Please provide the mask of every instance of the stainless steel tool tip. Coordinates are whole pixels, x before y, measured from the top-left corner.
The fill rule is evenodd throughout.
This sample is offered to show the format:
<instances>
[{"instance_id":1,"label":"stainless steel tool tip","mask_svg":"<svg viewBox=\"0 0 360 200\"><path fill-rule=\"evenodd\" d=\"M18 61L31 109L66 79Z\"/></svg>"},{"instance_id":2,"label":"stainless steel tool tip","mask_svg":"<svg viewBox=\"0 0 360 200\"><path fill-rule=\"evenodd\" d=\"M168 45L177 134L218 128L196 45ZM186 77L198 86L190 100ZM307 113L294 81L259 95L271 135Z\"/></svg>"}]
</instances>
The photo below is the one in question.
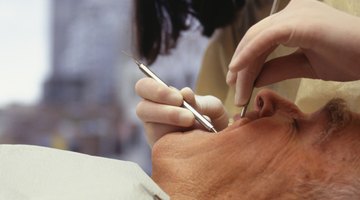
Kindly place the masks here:
<instances>
[{"instance_id":1,"label":"stainless steel tool tip","mask_svg":"<svg viewBox=\"0 0 360 200\"><path fill-rule=\"evenodd\" d=\"M141 65L142 63L138 60L128 53L122 50L121 52L125 55L133 59L133 60L137 65Z\"/></svg>"}]
</instances>

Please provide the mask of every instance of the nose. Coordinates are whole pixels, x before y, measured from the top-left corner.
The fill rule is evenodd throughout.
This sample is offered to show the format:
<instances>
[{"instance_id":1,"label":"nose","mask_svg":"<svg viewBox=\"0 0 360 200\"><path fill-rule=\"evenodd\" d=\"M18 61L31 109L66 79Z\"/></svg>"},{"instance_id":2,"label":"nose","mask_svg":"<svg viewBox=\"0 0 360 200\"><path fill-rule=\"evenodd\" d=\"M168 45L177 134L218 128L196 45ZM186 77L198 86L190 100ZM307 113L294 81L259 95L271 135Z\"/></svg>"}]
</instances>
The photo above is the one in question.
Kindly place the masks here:
<instances>
[{"instance_id":1,"label":"nose","mask_svg":"<svg viewBox=\"0 0 360 200\"><path fill-rule=\"evenodd\" d=\"M274 92L270 90L266 89L260 91L257 95L255 99L255 110L259 112L259 117L268 117L273 115L277 112L282 111L280 112L285 112L292 115L301 113L299 109L295 104L288 100L280 96Z\"/></svg>"}]
</instances>

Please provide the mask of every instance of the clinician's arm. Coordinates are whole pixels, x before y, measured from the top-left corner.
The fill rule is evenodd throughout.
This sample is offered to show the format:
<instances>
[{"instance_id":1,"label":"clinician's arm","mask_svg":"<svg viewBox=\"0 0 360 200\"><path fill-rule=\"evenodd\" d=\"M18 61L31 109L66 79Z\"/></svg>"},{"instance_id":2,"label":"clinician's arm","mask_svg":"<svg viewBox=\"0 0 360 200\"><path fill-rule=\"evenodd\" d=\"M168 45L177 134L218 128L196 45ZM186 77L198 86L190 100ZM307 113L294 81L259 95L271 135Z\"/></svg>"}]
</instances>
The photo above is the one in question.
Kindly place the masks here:
<instances>
[{"instance_id":1,"label":"clinician's arm","mask_svg":"<svg viewBox=\"0 0 360 200\"><path fill-rule=\"evenodd\" d=\"M240 42L234 54L230 64L227 79L228 84L236 86L235 104L240 105L245 104L250 95L252 86L262 86L283 80L302 77L327 80L342 81L347 81L358 80L360 76L360 18L348 14L337 10L323 3L313 0L292 0L286 8L278 13L268 17L251 27ZM274 59L264 63L267 57L279 44L289 47L296 47L299 49L294 53L287 56Z\"/></svg>"},{"instance_id":2,"label":"clinician's arm","mask_svg":"<svg viewBox=\"0 0 360 200\"><path fill-rule=\"evenodd\" d=\"M162 136L170 132L179 132L191 130L197 128L203 128L195 119L194 115L187 109L180 107L184 99L202 114L208 116L211 120L213 124L218 131L224 129L228 124L228 116L220 100L212 96L195 96L193 92L190 88L185 88L180 91L176 89L164 86L153 79L145 77L139 80L135 86L135 90L139 96L144 99L138 103L136 110L138 116L143 122L149 144L151 146Z\"/></svg>"}]
</instances>

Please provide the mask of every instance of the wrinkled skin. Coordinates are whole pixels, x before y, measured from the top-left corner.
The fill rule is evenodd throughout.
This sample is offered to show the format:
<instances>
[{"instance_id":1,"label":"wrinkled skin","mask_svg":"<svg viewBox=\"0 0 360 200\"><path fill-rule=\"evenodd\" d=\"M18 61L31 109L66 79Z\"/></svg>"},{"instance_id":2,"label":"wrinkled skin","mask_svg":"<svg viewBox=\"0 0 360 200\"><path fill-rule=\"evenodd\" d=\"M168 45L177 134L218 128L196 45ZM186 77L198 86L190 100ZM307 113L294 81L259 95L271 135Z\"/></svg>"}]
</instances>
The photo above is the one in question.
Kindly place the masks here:
<instances>
[{"instance_id":1,"label":"wrinkled skin","mask_svg":"<svg viewBox=\"0 0 360 200\"><path fill-rule=\"evenodd\" d=\"M326 185L333 181L351 182L351 178L359 177L359 164L360 138L359 131L360 126L359 115L348 111L341 102L335 101L317 112L312 114L304 114L293 104L268 90L263 90L257 95L255 111L247 114L246 118L238 120L232 125L218 134L213 134L200 130L194 130L183 133L178 132L166 134L155 142L152 153L153 163L153 179L174 199L267 199L329 199L332 194L325 191L314 192L309 185L315 181Z\"/></svg>"}]
</instances>

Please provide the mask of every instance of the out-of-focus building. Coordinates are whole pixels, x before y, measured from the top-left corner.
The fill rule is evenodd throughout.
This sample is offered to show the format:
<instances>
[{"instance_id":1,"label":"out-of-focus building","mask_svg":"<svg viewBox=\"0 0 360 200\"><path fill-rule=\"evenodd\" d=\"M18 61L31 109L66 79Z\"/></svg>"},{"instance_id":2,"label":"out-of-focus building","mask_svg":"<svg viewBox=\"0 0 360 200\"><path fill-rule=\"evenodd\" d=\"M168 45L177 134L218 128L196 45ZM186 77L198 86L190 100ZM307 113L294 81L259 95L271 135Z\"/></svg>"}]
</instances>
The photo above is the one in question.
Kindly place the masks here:
<instances>
[{"instance_id":1,"label":"out-of-focus building","mask_svg":"<svg viewBox=\"0 0 360 200\"><path fill-rule=\"evenodd\" d=\"M131 0L120 1L116 0L64 0L58 1L54 0L52 6L52 67L50 76L45 86L43 102L47 104L67 104L71 103L84 104L110 104L116 101L116 93L115 86L117 78L115 72L120 53L124 45L128 45L128 40L124 39L123 34L121 34L130 22L124 20L129 19L131 8Z\"/></svg>"},{"instance_id":2,"label":"out-of-focus building","mask_svg":"<svg viewBox=\"0 0 360 200\"><path fill-rule=\"evenodd\" d=\"M121 109L118 104L116 87L117 79L115 71L121 49L125 40L121 34L124 23L123 19L130 15L131 1L103 0L65 0L52 2L52 60L50 76L44 86L44 94L42 104L47 107L61 109L64 116L59 122L60 129L54 137L53 146L62 146L61 138L65 135L77 135L76 139L72 138L70 143L77 143L72 146L72 150L98 155L113 156L121 152L118 128L121 118Z\"/></svg>"},{"instance_id":3,"label":"out-of-focus building","mask_svg":"<svg viewBox=\"0 0 360 200\"><path fill-rule=\"evenodd\" d=\"M5 108L0 114L4 122L1 126L1 142L32 144L48 146L101 156L118 157L123 151L120 133L123 116L118 100L117 91L117 67L120 51L124 45L129 45L128 39L123 36L132 30L123 30L124 24L130 24L131 1L103 0L63 0L59 1L53 0L51 6L52 17L51 22L51 65L50 74L44 85L43 99L37 105L31 106L13 105Z\"/></svg>"},{"instance_id":4,"label":"out-of-focus building","mask_svg":"<svg viewBox=\"0 0 360 200\"><path fill-rule=\"evenodd\" d=\"M35 106L12 105L0 111L0 142L31 144L60 148L95 155L117 158L137 162L146 172L150 172L150 150L145 140L143 127L135 113L136 105L140 99L134 91L134 85L143 75L132 60L122 54L122 49L131 54L133 37L132 30L132 0L52 0L51 38L51 67L49 76L44 84L42 100ZM199 32L194 31L183 34L176 49L168 56L161 56L151 67L162 79L170 85L178 88L193 87L207 40L201 37Z\"/></svg>"}]
</instances>

